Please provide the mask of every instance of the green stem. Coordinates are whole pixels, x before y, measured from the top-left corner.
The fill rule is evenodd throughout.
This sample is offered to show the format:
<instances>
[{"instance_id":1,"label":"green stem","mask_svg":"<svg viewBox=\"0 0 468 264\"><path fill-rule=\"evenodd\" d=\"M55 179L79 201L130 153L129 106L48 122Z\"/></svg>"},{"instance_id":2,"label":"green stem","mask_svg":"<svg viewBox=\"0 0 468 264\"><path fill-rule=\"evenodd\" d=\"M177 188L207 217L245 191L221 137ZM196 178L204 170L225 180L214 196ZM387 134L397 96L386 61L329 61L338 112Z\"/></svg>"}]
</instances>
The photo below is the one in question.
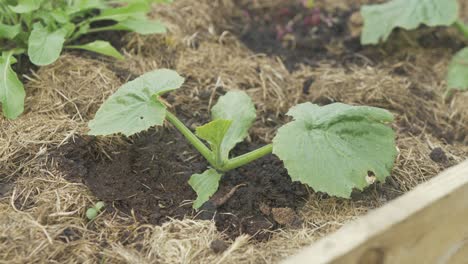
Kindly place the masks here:
<instances>
[{"instance_id":1,"label":"green stem","mask_svg":"<svg viewBox=\"0 0 468 264\"><path fill-rule=\"evenodd\" d=\"M226 171L232 170L242 166L260 158L271 153L272 153L273 148L273 144L269 144L260 148L245 154L231 159L226 162L226 163L220 170L225 172Z\"/></svg>"},{"instance_id":2,"label":"green stem","mask_svg":"<svg viewBox=\"0 0 468 264\"><path fill-rule=\"evenodd\" d=\"M462 20L458 20L454 23L454 27L456 27L464 36L464 37L468 39L468 25L465 25Z\"/></svg>"},{"instance_id":3,"label":"green stem","mask_svg":"<svg viewBox=\"0 0 468 264\"><path fill-rule=\"evenodd\" d=\"M103 27L93 28L89 29L87 33L95 33L105 31L111 31L116 30L116 27L112 26L105 26L107 27Z\"/></svg>"},{"instance_id":4,"label":"green stem","mask_svg":"<svg viewBox=\"0 0 468 264\"><path fill-rule=\"evenodd\" d=\"M166 111L166 119L176 127L192 145L196 148L211 165L216 168L216 164L214 159L213 154L207 146L189 129L174 115L168 111Z\"/></svg>"}]
</instances>

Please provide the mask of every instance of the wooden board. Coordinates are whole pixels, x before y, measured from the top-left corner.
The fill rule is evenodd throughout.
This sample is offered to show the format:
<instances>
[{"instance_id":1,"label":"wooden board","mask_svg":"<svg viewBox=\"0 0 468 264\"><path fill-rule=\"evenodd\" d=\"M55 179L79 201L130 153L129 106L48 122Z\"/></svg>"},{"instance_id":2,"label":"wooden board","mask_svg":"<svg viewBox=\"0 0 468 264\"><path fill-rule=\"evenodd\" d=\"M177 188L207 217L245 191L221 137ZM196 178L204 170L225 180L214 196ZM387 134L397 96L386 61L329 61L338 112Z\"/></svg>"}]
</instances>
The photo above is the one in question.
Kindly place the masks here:
<instances>
[{"instance_id":1,"label":"wooden board","mask_svg":"<svg viewBox=\"0 0 468 264\"><path fill-rule=\"evenodd\" d=\"M395 263L402 264L432 263L436 264L455 263L468 264L468 160L463 163L449 169L427 182L393 201L346 225L335 233L331 234L292 257L287 259L282 263L293 264L307 263L316 264L324 263L343 264L391 264Z\"/></svg>"}]
</instances>

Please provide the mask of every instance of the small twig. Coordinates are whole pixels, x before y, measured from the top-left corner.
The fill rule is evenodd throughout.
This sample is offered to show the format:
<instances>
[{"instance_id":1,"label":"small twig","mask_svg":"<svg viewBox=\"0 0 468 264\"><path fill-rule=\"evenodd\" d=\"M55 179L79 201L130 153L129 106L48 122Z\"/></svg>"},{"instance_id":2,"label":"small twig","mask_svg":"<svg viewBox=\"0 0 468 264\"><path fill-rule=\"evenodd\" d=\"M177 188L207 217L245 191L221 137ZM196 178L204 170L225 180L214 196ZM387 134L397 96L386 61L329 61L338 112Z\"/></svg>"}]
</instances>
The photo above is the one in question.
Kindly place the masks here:
<instances>
[{"instance_id":1,"label":"small twig","mask_svg":"<svg viewBox=\"0 0 468 264\"><path fill-rule=\"evenodd\" d=\"M239 184L234 187L227 193L223 196L218 199L214 200L213 203L215 206L217 208L225 204L234 194L238 189L242 187L247 186L247 184Z\"/></svg>"}]
</instances>

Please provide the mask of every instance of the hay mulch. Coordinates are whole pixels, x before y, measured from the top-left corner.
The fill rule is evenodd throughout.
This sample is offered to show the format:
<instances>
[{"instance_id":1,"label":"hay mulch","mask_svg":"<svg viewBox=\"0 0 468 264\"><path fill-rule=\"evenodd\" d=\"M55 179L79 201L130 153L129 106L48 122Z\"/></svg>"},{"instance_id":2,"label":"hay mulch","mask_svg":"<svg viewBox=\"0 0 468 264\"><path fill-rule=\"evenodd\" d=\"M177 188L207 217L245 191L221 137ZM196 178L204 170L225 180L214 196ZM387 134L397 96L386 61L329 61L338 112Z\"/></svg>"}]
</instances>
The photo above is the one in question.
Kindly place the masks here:
<instances>
[{"instance_id":1,"label":"hay mulch","mask_svg":"<svg viewBox=\"0 0 468 264\"><path fill-rule=\"evenodd\" d=\"M253 53L235 36L231 18L239 11L232 0L202 1L177 0L174 4L157 8L152 15L162 18L168 24L171 35L146 37L131 35L125 37L125 62L116 62L89 54L65 53L56 63L28 74L26 112L15 122L0 118L0 263L272 263L290 255L306 245L338 229L347 222L383 204L433 177L446 168L460 162L468 157L468 110L466 106L467 94L458 94L446 103L442 97L445 87L444 75L453 50L439 46L429 47L412 46L388 53L381 61L360 57L347 63L325 60L318 62L317 66L299 65L295 71L289 71L279 58ZM395 128L400 152L391 178L384 184L375 185L349 201L313 193L300 213L304 221L302 228L276 230L269 241L257 242L244 235L229 241L210 221L174 220L159 226L141 224L132 216L116 212L101 214L95 221L87 221L85 212L96 200L85 185L66 181L48 154L58 147L74 140L75 136L85 134L88 122L103 101L128 79L148 71L164 67L173 68L187 78L187 83L175 95L175 105L188 105L196 110L207 111L207 106L201 105L197 99L200 94L210 93L216 88L245 90L254 99L259 117L250 134L266 141L272 140L276 127L271 125L271 120L281 120L280 115L295 103L306 101L325 103L337 101L354 104L365 104L390 109L396 116ZM434 149L442 150L448 159L436 162L430 157ZM210 246L213 241L229 246L223 253L214 253ZM110 137L102 141L103 148L111 148L120 141L119 137ZM324 6L339 8L339 1L317 1ZM277 1L255 1L255 3L275 6ZM415 37L416 33L406 35L405 39Z\"/></svg>"}]
</instances>

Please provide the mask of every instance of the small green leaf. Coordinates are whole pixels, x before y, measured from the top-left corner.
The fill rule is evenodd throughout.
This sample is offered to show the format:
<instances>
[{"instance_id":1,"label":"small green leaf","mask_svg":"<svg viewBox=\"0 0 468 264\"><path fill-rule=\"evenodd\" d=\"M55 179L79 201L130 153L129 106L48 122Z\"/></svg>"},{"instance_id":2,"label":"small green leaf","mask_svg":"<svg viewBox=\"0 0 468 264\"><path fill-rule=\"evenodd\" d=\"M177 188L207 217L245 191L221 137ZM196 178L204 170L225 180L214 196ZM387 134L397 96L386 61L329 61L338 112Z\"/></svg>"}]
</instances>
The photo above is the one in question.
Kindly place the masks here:
<instances>
[{"instance_id":1,"label":"small green leaf","mask_svg":"<svg viewBox=\"0 0 468 264\"><path fill-rule=\"evenodd\" d=\"M212 118L216 120L217 119L232 120L232 123L221 144L221 153L222 159L227 159L229 156L229 152L234 148L236 144L240 142L248 135L248 131L256 117L256 112L255 107L250 97L244 91L230 91L220 98L215 106L211 109Z\"/></svg>"},{"instance_id":2,"label":"small green leaf","mask_svg":"<svg viewBox=\"0 0 468 264\"><path fill-rule=\"evenodd\" d=\"M77 49L81 49L86 50L113 57L117 59L121 60L125 59L123 55L118 52L109 42L105 41L98 40L93 42L82 45L79 45L67 46L67 48Z\"/></svg>"},{"instance_id":3,"label":"small green leaf","mask_svg":"<svg viewBox=\"0 0 468 264\"><path fill-rule=\"evenodd\" d=\"M310 103L305 103L293 107L288 113L295 120L280 128L273 142L273 151L284 163L292 180L307 184L315 190L341 197L349 197L354 188L361 190L372 182L374 177L382 182L390 173L397 153L395 145L395 136L393 130L386 124L393 120L392 114L384 109L362 106L353 106L337 103L321 107Z\"/></svg>"},{"instance_id":4,"label":"small green leaf","mask_svg":"<svg viewBox=\"0 0 468 264\"><path fill-rule=\"evenodd\" d=\"M97 211L100 211L104 208L105 204L104 202L100 201L96 203L94 207Z\"/></svg>"},{"instance_id":5,"label":"small green leaf","mask_svg":"<svg viewBox=\"0 0 468 264\"><path fill-rule=\"evenodd\" d=\"M87 209L86 213L86 217L90 220L93 220L97 217L98 213L98 212L94 207L92 208Z\"/></svg>"},{"instance_id":6,"label":"small green leaf","mask_svg":"<svg viewBox=\"0 0 468 264\"><path fill-rule=\"evenodd\" d=\"M25 92L23 85L11 67L16 61L12 54L3 53L2 57L0 57L0 72L1 76L0 81L0 101L2 105L3 114L10 119L14 119L18 117L24 110L24 106Z\"/></svg>"},{"instance_id":7,"label":"small green leaf","mask_svg":"<svg viewBox=\"0 0 468 264\"><path fill-rule=\"evenodd\" d=\"M201 138L207 141L210 145L213 152L218 153L221 147L221 144L233 121L230 120L218 119L213 121L202 126L196 128L196 135Z\"/></svg>"},{"instance_id":8,"label":"small green leaf","mask_svg":"<svg viewBox=\"0 0 468 264\"><path fill-rule=\"evenodd\" d=\"M468 90L468 46L457 53L452 59L448 67L447 81L448 89L455 90Z\"/></svg>"},{"instance_id":9,"label":"small green leaf","mask_svg":"<svg viewBox=\"0 0 468 264\"><path fill-rule=\"evenodd\" d=\"M457 20L458 14L458 7L457 0L393 0L383 4L373 5L364 5L361 9L361 13L364 19L364 25L361 40L361 44L376 44L380 41L385 41L389 36L394 28L400 27L409 30L416 29L420 24L425 24L429 26L450 26Z\"/></svg>"},{"instance_id":10,"label":"small green leaf","mask_svg":"<svg viewBox=\"0 0 468 264\"><path fill-rule=\"evenodd\" d=\"M0 23L0 39L4 38L8 39L12 39L16 37L21 31L21 25L17 24L18 25L7 25Z\"/></svg>"},{"instance_id":11,"label":"small green leaf","mask_svg":"<svg viewBox=\"0 0 468 264\"><path fill-rule=\"evenodd\" d=\"M121 133L127 136L143 131L155 125L162 125L166 115L166 107L156 97L169 91L177 89L183 84L184 80L177 72L166 69L160 69L143 75L138 78L123 85L112 95L107 99L97 112L95 118L89 122L90 135L108 135L116 133Z\"/></svg>"},{"instance_id":12,"label":"small green leaf","mask_svg":"<svg viewBox=\"0 0 468 264\"><path fill-rule=\"evenodd\" d=\"M196 209L200 208L205 202L209 200L212 195L217 191L219 186L219 182L223 174L219 173L214 169L209 169L201 174L194 174L190 177L189 184L195 191L197 194L197 198L193 204L193 208Z\"/></svg>"},{"instance_id":13,"label":"small green leaf","mask_svg":"<svg viewBox=\"0 0 468 264\"><path fill-rule=\"evenodd\" d=\"M18 0L18 4L15 6L9 6L10 9L16 13L28 13L36 10L40 7L42 0Z\"/></svg>"},{"instance_id":14,"label":"small green leaf","mask_svg":"<svg viewBox=\"0 0 468 264\"><path fill-rule=\"evenodd\" d=\"M70 22L70 18L68 14L65 11L58 9L51 11L50 14L54 20L61 24L65 24Z\"/></svg>"},{"instance_id":15,"label":"small green leaf","mask_svg":"<svg viewBox=\"0 0 468 264\"><path fill-rule=\"evenodd\" d=\"M166 33L167 29L162 22L149 20L145 18L128 18L128 19L121 21L115 25L111 26L109 30L123 30L135 32L143 35L154 34L161 34Z\"/></svg>"},{"instance_id":16,"label":"small green leaf","mask_svg":"<svg viewBox=\"0 0 468 264\"><path fill-rule=\"evenodd\" d=\"M61 52L65 41L65 37L68 33L68 29L63 28L55 31L54 32L50 32L39 23L35 23L33 29L29 38L28 51L28 55L32 63L41 66L50 64L57 60Z\"/></svg>"}]
</instances>

